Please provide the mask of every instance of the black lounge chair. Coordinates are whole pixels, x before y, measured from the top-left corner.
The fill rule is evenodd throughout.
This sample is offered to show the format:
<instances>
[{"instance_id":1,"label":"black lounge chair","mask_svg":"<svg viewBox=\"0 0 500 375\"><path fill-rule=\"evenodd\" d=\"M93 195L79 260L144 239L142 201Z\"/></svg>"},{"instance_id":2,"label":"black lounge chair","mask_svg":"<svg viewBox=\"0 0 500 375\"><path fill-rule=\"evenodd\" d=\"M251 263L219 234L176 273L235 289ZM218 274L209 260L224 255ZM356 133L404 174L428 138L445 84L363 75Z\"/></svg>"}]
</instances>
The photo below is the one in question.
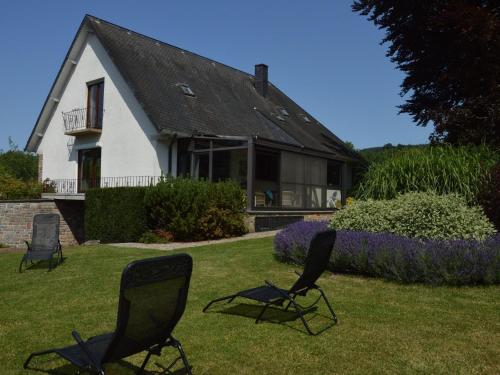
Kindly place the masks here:
<instances>
[{"instance_id":1,"label":"black lounge chair","mask_svg":"<svg viewBox=\"0 0 500 375\"><path fill-rule=\"evenodd\" d=\"M84 341L76 331L72 332L76 345L36 352L32 353L23 365L26 369L33 357L51 353L55 353L69 361L79 368L95 374L104 375L104 364L117 361L129 356L144 351L148 352L137 374L142 373L152 354L160 356L162 348L169 346L176 348L180 355L164 371L171 374L170 370L178 360L182 359L186 372L191 375L191 368L179 341L172 336L172 332L183 314L185 309L192 269L192 258L185 253L176 255L159 257L135 261L129 264L122 273L118 307L117 323L115 332L96 336Z\"/></svg>"},{"instance_id":2,"label":"black lounge chair","mask_svg":"<svg viewBox=\"0 0 500 375\"><path fill-rule=\"evenodd\" d=\"M20 263L19 270L20 274L23 270L23 264L26 269L28 266L28 262L49 260L49 271L56 265L60 264L63 260L62 249L59 239L59 234L60 218L58 214L36 214L33 219L31 243L26 240L27 250ZM57 257L54 263L54 256Z\"/></svg>"},{"instance_id":3,"label":"black lounge chair","mask_svg":"<svg viewBox=\"0 0 500 375\"><path fill-rule=\"evenodd\" d=\"M336 236L335 230L328 230L317 234L312 240L305 261L304 270L302 274L296 272L299 277L298 279L289 290L279 288L271 282L266 280L265 285L250 289L244 290L234 294L212 300L203 310L204 313L214 303L226 300L230 303L237 297L242 297L264 303L262 310L256 319L255 323L259 322L267 308L271 305L278 306L283 306L283 302L288 302L285 308L286 312L291 305L295 310L310 335L317 335L337 323L337 317L323 291L319 286L315 284L317 280L326 269L332 252ZM313 333L304 317L305 313L315 307L321 298L323 298L331 314L333 323L318 332ZM311 304L305 307L300 305L295 299L299 296L305 296L311 290L318 290L320 294L318 298Z\"/></svg>"}]
</instances>

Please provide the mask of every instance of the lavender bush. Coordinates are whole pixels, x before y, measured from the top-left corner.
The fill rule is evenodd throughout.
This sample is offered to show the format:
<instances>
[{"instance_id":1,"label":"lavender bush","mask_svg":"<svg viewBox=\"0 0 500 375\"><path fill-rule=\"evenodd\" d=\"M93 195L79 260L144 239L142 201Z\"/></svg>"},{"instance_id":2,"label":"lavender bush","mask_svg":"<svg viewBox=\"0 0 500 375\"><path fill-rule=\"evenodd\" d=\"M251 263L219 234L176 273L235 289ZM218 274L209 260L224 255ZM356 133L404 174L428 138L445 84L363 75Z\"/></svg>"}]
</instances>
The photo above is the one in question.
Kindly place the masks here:
<instances>
[{"instance_id":1,"label":"lavender bush","mask_svg":"<svg viewBox=\"0 0 500 375\"><path fill-rule=\"evenodd\" d=\"M412 238L386 233L376 233L339 230L329 266L330 270L341 273L348 273L379 277L405 283L417 283L459 285L492 284L500 283L500 234L483 241L469 240L427 240ZM306 222L302 221L289 226L277 234L275 240L275 254L280 260L298 263L302 263L311 240L315 233L327 229L328 222Z\"/></svg>"}]
</instances>

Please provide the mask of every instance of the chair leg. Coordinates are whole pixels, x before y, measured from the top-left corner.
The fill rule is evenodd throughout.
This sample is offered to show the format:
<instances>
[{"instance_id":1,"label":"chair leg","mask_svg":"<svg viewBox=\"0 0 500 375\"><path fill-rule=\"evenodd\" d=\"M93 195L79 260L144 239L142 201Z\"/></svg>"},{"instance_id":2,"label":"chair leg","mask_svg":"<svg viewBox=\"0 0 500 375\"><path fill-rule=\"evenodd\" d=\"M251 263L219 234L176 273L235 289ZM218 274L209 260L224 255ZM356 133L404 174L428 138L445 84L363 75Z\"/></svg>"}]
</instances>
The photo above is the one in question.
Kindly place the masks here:
<instances>
[{"instance_id":1,"label":"chair leg","mask_svg":"<svg viewBox=\"0 0 500 375\"><path fill-rule=\"evenodd\" d=\"M288 308L291 306L292 302L291 300L290 300L285 308L285 311L288 311ZM290 298L294 300L295 300L296 296L297 295L294 295Z\"/></svg>"},{"instance_id":2,"label":"chair leg","mask_svg":"<svg viewBox=\"0 0 500 375\"><path fill-rule=\"evenodd\" d=\"M304 317L304 310L292 299L291 298L290 302L294 307L309 335L317 335L320 333L333 326L333 324L331 324L319 331L320 332L315 333L311 330L307 322ZM337 322L337 318L335 313L324 293L320 287L316 288L318 289L328 308L332 316L332 319L335 325Z\"/></svg>"},{"instance_id":3,"label":"chair leg","mask_svg":"<svg viewBox=\"0 0 500 375\"><path fill-rule=\"evenodd\" d=\"M269 304L265 304L265 305L256 319L255 323L257 324L261 319L263 315L269 306Z\"/></svg>"},{"instance_id":4,"label":"chair leg","mask_svg":"<svg viewBox=\"0 0 500 375\"><path fill-rule=\"evenodd\" d=\"M335 323L337 323L337 317L325 294L321 288L318 288L319 292L320 290L321 295L323 298L332 316L332 318Z\"/></svg>"},{"instance_id":5,"label":"chair leg","mask_svg":"<svg viewBox=\"0 0 500 375\"><path fill-rule=\"evenodd\" d=\"M142 374L152 354L149 350L148 353L143 362L138 372L137 371L137 375Z\"/></svg>"},{"instance_id":6,"label":"chair leg","mask_svg":"<svg viewBox=\"0 0 500 375\"><path fill-rule=\"evenodd\" d=\"M23 368L27 369L29 363L33 357L54 353L56 351L53 349L49 349L51 350L40 351L31 353L27 360L25 362L23 366Z\"/></svg>"},{"instance_id":7,"label":"chair leg","mask_svg":"<svg viewBox=\"0 0 500 375\"><path fill-rule=\"evenodd\" d=\"M25 264L25 268L27 268L28 264L27 266L27 261L23 256L23 258L20 263L19 268L19 273L22 273L23 272L22 267L23 263Z\"/></svg>"},{"instance_id":8,"label":"chair leg","mask_svg":"<svg viewBox=\"0 0 500 375\"><path fill-rule=\"evenodd\" d=\"M179 341L172 337L172 345L178 350L183 363L185 368L188 375L192 375L191 367L188 360L186 355Z\"/></svg>"},{"instance_id":9,"label":"chair leg","mask_svg":"<svg viewBox=\"0 0 500 375\"><path fill-rule=\"evenodd\" d=\"M302 310L297 304L295 301L291 300L290 299L290 303L292 303L303 324L307 331L309 335L313 336L314 334L310 328L305 318L304 319L304 314Z\"/></svg>"},{"instance_id":10,"label":"chair leg","mask_svg":"<svg viewBox=\"0 0 500 375\"><path fill-rule=\"evenodd\" d=\"M237 294L232 295L215 299L209 302L202 311L205 312L206 312L211 305L217 302L223 301L226 300L230 300L229 303L233 301L237 296Z\"/></svg>"}]
</instances>

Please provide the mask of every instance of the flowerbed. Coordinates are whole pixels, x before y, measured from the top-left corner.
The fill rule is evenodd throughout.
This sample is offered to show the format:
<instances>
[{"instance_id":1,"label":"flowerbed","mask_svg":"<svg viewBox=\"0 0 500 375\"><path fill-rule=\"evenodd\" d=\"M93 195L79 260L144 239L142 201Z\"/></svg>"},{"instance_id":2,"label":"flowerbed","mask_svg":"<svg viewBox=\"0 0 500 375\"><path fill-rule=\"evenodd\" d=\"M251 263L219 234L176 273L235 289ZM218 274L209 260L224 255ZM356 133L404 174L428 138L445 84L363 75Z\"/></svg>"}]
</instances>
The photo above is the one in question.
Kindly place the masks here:
<instances>
[{"instance_id":1,"label":"flowerbed","mask_svg":"<svg viewBox=\"0 0 500 375\"><path fill-rule=\"evenodd\" d=\"M483 241L469 240L429 240L405 237L387 233L376 233L339 230L329 266L330 271L379 277L404 283L423 283L435 285L445 284L453 285L500 284L500 234ZM277 234L275 240L275 254L281 260L302 264L311 239L315 233L328 228L328 222L299 222L289 226Z\"/></svg>"}]
</instances>

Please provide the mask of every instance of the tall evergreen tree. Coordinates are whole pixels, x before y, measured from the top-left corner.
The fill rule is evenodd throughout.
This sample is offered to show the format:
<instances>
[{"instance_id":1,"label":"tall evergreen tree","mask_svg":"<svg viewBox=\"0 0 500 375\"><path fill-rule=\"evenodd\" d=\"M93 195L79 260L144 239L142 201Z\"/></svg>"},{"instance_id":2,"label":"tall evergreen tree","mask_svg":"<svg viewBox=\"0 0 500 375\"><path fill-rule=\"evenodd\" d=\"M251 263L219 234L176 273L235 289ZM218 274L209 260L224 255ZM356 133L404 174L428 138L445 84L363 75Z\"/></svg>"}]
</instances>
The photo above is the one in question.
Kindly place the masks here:
<instances>
[{"instance_id":1,"label":"tall evergreen tree","mask_svg":"<svg viewBox=\"0 0 500 375\"><path fill-rule=\"evenodd\" d=\"M399 107L401 112L410 114L418 125L425 126L430 123L434 125L434 132L430 139L437 141L446 141L453 144L486 143L499 147L500 143L500 0L355 0L352 6L353 11L365 16L386 33L382 43L388 43L387 55L406 76L401 86L401 96L409 95L405 103Z\"/></svg>"}]
</instances>

